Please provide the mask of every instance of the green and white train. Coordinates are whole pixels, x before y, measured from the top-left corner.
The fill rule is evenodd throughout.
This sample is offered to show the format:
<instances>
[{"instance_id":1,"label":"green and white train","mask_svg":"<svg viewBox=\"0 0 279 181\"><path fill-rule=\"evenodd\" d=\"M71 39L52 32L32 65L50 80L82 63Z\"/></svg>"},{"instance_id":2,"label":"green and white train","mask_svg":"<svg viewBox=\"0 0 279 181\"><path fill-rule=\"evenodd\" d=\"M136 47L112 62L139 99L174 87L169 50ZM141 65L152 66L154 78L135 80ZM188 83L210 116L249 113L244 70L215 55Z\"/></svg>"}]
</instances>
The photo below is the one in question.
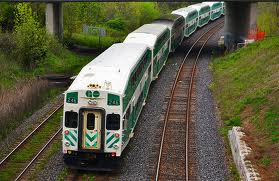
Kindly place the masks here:
<instances>
[{"instance_id":1,"label":"green and white train","mask_svg":"<svg viewBox=\"0 0 279 181\"><path fill-rule=\"evenodd\" d=\"M158 77L168 58L169 53L174 51L181 43L184 37L189 37L197 28L205 25L210 19L214 20L220 17L224 12L224 8L222 3L202 3L173 11L172 14L161 17L150 24L146 24L132 32L127 36L123 43L114 44L83 68L65 93L63 120L62 144L65 163L72 168L92 170L110 170L115 168L117 161L133 136L135 127L139 116L147 97L151 82Z\"/></svg>"}]
</instances>

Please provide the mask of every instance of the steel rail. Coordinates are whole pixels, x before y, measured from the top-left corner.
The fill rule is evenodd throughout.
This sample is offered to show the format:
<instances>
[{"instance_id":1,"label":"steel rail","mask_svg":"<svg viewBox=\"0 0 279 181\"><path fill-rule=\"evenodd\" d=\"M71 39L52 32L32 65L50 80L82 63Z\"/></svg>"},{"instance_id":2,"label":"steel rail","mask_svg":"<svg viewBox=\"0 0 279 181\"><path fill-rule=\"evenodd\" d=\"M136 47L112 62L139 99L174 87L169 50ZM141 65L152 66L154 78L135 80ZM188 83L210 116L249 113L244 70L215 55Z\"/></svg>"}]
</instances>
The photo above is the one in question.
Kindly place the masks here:
<instances>
[{"instance_id":1,"label":"steel rail","mask_svg":"<svg viewBox=\"0 0 279 181\"><path fill-rule=\"evenodd\" d=\"M53 135L45 145L36 155L23 170L17 177L15 180L16 181L20 179L28 169L38 158L43 152L52 142L56 137L62 130L62 127L60 127L58 131Z\"/></svg>"},{"instance_id":2,"label":"steel rail","mask_svg":"<svg viewBox=\"0 0 279 181\"><path fill-rule=\"evenodd\" d=\"M30 138L31 138L31 136L41 128L59 109L61 109L64 104L62 104L58 106L51 114L47 116L48 117L44 119L43 122L42 122L30 133L12 150L0 163L0 166L4 164L3 163L7 161L10 156L16 151Z\"/></svg>"},{"instance_id":3,"label":"steel rail","mask_svg":"<svg viewBox=\"0 0 279 181\"><path fill-rule=\"evenodd\" d=\"M171 93L170 101L169 101L167 106L167 110L165 114L164 125L162 133L162 137L161 140L159 153L157 165L156 172L155 180L157 181L159 180L159 176L161 161L162 154L164 141L165 139L165 133L169 116L169 114L172 102L173 102L173 98L176 85L177 85L178 79L180 75L185 62L192 50L201 39L211 31L217 27L215 26L214 26L208 30L199 37L190 48L184 58L180 66L178 71L174 82L172 86ZM188 105L189 103L187 102L187 108L186 119L188 119L186 124L187 130L188 128L188 121L190 117L190 112L188 112L188 107L190 106L191 108L191 103L189 97L188 98L190 105ZM186 167L186 173L185 178L187 181L189 180L188 167L188 155L186 155ZM188 129L186 135L186 147L187 147L186 151L188 151ZM196 71L193 71L191 77L191 82L193 82L193 76L195 72ZM199 52L199 54L201 53L202 49L206 43L207 41L203 43L203 45ZM223 26L224 21L221 21L217 26L219 25ZM211 36L207 39L209 40L210 37L216 33L214 31ZM190 92L188 90L188 96ZM192 85L190 88L192 89Z\"/></svg>"},{"instance_id":4,"label":"steel rail","mask_svg":"<svg viewBox=\"0 0 279 181\"><path fill-rule=\"evenodd\" d=\"M190 180L189 179L189 167L188 162L189 164L188 157L189 156L188 154L189 130L189 124L191 117L191 104L193 87L194 81L194 77L196 70L198 61L201 53L204 47L209 40L217 31L223 27L223 23L220 23L218 27L217 25L216 31L212 32L207 38L202 45L199 51L195 60L195 63L191 74L190 85L188 93L187 105L186 122L186 143L185 148L186 150L185 152L186 154L185 158L186 162L185 160L186 167L185 165L186 173L186 181ZM212 28L215 29L215 28L216 27Z\"/></svg>"}]
</instances>

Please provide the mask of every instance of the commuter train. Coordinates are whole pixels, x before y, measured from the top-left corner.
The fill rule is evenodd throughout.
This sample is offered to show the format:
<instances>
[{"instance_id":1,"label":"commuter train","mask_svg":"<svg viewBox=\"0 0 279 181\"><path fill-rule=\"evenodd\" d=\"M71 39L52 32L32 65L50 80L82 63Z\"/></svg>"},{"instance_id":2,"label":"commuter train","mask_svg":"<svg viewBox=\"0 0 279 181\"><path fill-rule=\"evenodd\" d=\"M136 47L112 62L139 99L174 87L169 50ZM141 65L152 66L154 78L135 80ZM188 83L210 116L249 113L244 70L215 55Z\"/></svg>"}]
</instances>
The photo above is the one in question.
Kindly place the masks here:
<instances>
[{"instance_id":1,"label":"commuter train","mask_svg":"<svg viewBox=\"0 0 279 181\"><path fill-rule=\"evenodd\" d=\"M64 161L68 166L72 168L92 170L109 170L114 169L123 151L133 136L135 127L139 116L146 100L151 82L158 77L168 58L169 53L174 51L181 43L184 37L188 37L197 30L196 29L205 25L211 20L215 20L225 13L224 3L220 2L205 2L176 10L171 13L160 18L149 24L143 25L128 35L123 43L118 43L113 45L106 50L83 68L65 93L63 117L62 148L63 146Z\"/></svg>"}]
</instances>

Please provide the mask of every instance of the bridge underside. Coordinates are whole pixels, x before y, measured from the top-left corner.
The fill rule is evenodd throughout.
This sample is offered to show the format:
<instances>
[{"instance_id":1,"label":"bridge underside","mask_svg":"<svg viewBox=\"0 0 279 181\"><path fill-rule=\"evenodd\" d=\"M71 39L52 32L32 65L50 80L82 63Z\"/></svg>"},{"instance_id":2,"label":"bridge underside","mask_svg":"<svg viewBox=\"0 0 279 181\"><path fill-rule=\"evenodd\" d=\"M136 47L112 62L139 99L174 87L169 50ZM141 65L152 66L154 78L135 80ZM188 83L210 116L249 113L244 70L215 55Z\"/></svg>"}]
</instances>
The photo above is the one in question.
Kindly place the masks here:
<instances>
[{"instance_id":1,"label":"bridge underside","mask_svg":"<svg viewBox=\"0 0 279 181\"><path fill-rule=\"evenodd\" d=\"M57 2L55 3L47 3L46 6L46 12L45 10L46 16L46 27L49 33L56 36L60 39L64 38L63 37L63 15L62 4L61 2Z\"/></svg>"},{"instance_id":2,"label":"bridge underside","mask_svg":"<svg viewBox=\"0 0 279 181\"><path fill-rule=\"evenodd\" d=\"M226 2L226 6L225 25L225 45L227 49L231 50L235 49L238 43L243 43L245 39L247 39L248 34L250 30L252 30L256 28L256 20L257 12L256 3L244 2Z\"/></svg>"},{"instance_id":3,"label":"bridge underside","mask_svg":"<svg viewBox=\"0 0 279 181\"><path fill-rule=\"evenodd\" d=\"M130 1L137 2L196 2L198 3L202 1L200 0L0 0L3 2L44 2L48 3L53 2L132 2ZM236 2L234 1L241 2L269 2L273 1L276 2L279 0L216 0L214 1ZM201 0L204 1L213 1L211 0Z\"/></svg>"}]
</instances>

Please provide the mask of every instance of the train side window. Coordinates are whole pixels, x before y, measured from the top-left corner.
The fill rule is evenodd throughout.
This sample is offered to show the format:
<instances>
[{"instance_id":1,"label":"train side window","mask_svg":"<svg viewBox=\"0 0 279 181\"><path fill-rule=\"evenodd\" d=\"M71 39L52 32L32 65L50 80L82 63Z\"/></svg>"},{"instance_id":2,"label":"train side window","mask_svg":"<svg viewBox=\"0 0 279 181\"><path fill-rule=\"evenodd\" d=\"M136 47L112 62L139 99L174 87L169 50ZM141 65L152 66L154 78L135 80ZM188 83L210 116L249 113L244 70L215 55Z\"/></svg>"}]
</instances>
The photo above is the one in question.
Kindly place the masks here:
<instances>
[{"instance_id":1,"label":"train side window","mask_svg":"<svg viewBox=\"0 0 279 181\"><path fill-rule=\"evenodd\" d=\"M95 128L95 114L93 113L88 113L87 116L87 129L90 130L94 130Z\"/></svg>"},{"instance_id":2,"label":"train side window","mask_svg":"<svg viewBox=\"0 0 279 181\"><path fill-rule=\"evenodd\" d=\"M66 111L65 114L65 127L72 128L77 128L78 114L77 112L70 111Z\"/></svg>"},{"instance_id":3,"label":"train side window","mask_svg":"<svg viewBox=\"0 0 279 181\"><path fill-rule=\"evenodd\" d=\"M109 130L119 130L120 128L120 115L118 114L108 114L106 118L106 129Z\"/></svg>"}]
</instances>

